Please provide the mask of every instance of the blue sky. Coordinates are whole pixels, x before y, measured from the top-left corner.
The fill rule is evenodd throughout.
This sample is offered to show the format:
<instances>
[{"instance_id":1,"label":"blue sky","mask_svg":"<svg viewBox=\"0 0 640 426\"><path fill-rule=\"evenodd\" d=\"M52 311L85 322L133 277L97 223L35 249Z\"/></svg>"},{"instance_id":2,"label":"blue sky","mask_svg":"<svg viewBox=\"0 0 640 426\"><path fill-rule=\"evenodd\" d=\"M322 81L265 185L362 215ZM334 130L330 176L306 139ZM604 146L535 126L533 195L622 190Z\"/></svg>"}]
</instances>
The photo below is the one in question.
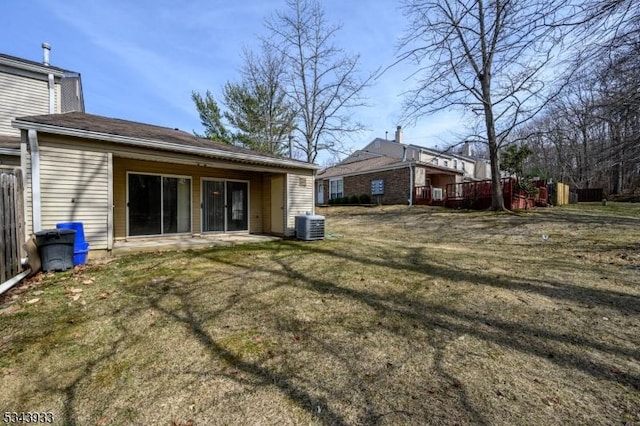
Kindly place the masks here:
<instances>
[{"instance_id":1,"label":"blue sky","mask_svg":"<svg viewBox=\"0 0 640 426\"><path fill-rule=\"evenodd\" d=\"M82 73L86 109L89 113L178 128L191 132L203 130L191 98L191 92L211 90L217 99L225 82L238 80L242 48L256 46L258 36L265 33L263 22L276 11L284 7L284 0L184 0L1 0L0 5L0 52L36 61L42 61L41 43L45 41L52 45L50 64ZM343 24L335 42L347 51L361 55L361 71L366 74L394 62L397 43L404 30L404 20L396 0L322 0L329 22ZM365 93L369 106L358 110L354 116L368 128L348 142L352 149L361 148L376 137L384 137L387 130L391 139L400 120L402 92L411 87L410 77L413 67L408 64L392 68L379 78ZM457 113L453 112L423 119L414 126L404 125L404 134L406 142L428 146L442 145L453 140L462 123ZM327 156L320 156L319 163L327 161Z\"/></svg>"}]
</instances>

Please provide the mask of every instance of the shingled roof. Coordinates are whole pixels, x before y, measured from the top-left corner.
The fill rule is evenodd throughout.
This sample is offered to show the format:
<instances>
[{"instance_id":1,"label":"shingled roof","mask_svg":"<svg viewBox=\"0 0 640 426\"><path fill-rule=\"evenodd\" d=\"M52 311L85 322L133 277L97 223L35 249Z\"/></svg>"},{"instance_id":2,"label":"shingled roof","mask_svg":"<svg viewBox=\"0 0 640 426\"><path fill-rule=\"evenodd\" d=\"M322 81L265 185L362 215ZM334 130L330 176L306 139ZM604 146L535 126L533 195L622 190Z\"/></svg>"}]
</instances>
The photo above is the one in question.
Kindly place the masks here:
<instances>
[{"instance_id":1,"label":"shingled roof","mask_svg":"<svg viewBox=\"0 0 640 426\"><path fill-rule=\"evenodd\" d=\"M414 164L427 167L427 173L440 172L447 174L461 174L464 172L444 167L438 166L428 163L413 160L407 161L381 154L364 151L356 151L350 157L338 164L318 173L317 177L321 179L362 174L376 171L396 169L407 167Z\"/></svg>"},{"instance_id":2,"label":"shingled roof","mask_svg":"<svg viewBox=\"0 0 640 426\"><path fill-rule=\"evenodd\" d=\"M322 179L353 174L359 174L386 168L391 169L396 168L407 167L411 163L386 156L377 156L373 157L367 157L359 161L351 161L347 163L341 163L335 166L329 168L322 172L318 173L317 177Z\"/></svg>"},{"instance_id":3,"label":"shingled roof","mask_svg":"<svg viewBox=\"0 0 640 426\"><path fill-rule=\"evenodd\" d=\"M176 129L78 112L21 117L13 121L14 127L23 128L34 128L39 131L57 134L79 134L89 135L96 139L107 136L116 136L109 140L113 142L134 145L136 140L150 142L147 146L162 150L181 152L181 148L193 148L201 150L202 154L212 155L218 152L233 154L254 158L262 158L271 162L279 162L290 166L294 165L298 167L318 169L319 167L309 163L259 152L244 148L200 138L190 133Z\"/></svg>"}]
</instances>

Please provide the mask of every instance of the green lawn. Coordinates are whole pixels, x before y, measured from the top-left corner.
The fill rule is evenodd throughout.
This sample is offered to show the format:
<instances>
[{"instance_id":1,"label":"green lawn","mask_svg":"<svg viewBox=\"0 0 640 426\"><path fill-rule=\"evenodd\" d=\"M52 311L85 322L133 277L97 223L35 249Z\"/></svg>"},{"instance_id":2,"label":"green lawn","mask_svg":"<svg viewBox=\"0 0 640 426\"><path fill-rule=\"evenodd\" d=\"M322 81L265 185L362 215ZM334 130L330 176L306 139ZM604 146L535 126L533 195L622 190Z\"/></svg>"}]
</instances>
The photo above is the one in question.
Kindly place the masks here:
<instances>
[{"instance_id":1,"label":"green lawn","mask_svg":"<svg viewBox=\"0 0 640 426\"><path fill-rule=\"evenodd\" d=\"M543 424L640 424L640 205L608 202L608 206L582 204L515 214L451 211L438 208L395 206L370 208L334 207L318 211L327 216L327 239L314 242L289 241L215 249L152 253L123 257L70 272L42 275L5 294L0 301L0 402L3 412L53 412L57 424L100 425L122 424L199 425L224 424Z\"/></svg>"}]
</instances>

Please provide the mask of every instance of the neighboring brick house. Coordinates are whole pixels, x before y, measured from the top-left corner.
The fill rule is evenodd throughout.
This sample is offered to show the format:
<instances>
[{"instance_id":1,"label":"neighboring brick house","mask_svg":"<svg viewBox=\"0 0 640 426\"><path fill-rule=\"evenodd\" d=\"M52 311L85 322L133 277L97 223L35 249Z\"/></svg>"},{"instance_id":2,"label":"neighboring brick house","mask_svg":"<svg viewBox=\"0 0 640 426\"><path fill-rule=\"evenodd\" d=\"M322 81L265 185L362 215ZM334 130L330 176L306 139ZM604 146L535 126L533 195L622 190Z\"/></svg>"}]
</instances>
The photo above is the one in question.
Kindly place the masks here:
<instances>
[{"instance_id":1,"label":"neighboring brick house","mask_svg":"<svg viewBox=\"0 0 640 426\"><path fill-rule=\"evenodd\" d=\"M318 173L316 180L316 204L326 204L332 199L356 196L369 195L372 201L382 204L432 204L437 203L446 197L447 185L490 178L490 168L486 160L473 157L467 144L461 153L440 152L433 149L402 143L402 129L398 127L395 141L377 138L361 150L357 151L338 164Z\"/></svg>"},{"instance_id":2,"label":"neighboring brick house","mask_svg":"<svg viewBox=\"0 0 640 426\"><path fill-rule=\"evenodd\" d=\"M316 180L317 195L316 200L318 204L326 204L331 199L365 195L370 197L372 202L382 204L415 204L416 190L420 188L436 188L435 194L431 192L433 200L437 201L443 198L446 185L462 181L462 172L431 165L419 161L394 158L386 155L361 151L357 151L341 163L318 173Z\"/></svg>"}]
</instances>

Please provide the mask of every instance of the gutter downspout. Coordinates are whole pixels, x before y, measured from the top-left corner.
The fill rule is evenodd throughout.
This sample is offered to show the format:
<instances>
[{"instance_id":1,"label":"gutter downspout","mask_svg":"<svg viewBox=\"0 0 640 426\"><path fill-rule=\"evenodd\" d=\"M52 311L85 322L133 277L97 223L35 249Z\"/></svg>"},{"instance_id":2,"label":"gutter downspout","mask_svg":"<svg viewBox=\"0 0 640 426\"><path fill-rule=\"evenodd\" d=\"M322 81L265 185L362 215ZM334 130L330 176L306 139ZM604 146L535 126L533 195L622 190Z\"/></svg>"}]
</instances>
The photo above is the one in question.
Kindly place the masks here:
<instances>
[{"instance_id":1,"label":"gutter downspout","mask_svg":"<svg viewBox=\"0 0 640 426\"><path fill-rule=\"evenodd\" d=\"M312 183L313 191L312 189L313 195L312 200L313 198L312 207L312 214L315 215L316 213L315 209L316 207L317 199L317 195L316 180L317 170L313 170L313 180L312 178L313 184Z\"/></svg>"},{"instance_id":2,"label":"gutter downspout","mask_svg":"<svg viewBox=\"0 0 640 426\"><path fill-rule=\"evenodd\" d=\"M41 197L40 166L40 156L37 136L37 132L32 129L28 129L28 138L30 151L31 165L32 206L32 231L33 233L41 231Z\"/></svg>"},{"instance_id":3,"label":"gutter downspout","mask_svg":"<svg viewBox=\"0 0 640 426\"><path fill-rule=\"evenodd\" d=\"M409 206L413 205L414 185L414 164L410 163L409 165L410 177L410 189L409 202Z\"/></svg>"},{"instance_id":4,"label":"gutter downspout","mask_svg":"<svg viewBox=\"0 0 640 426\"><path fill-rule=\"evenodd\" d=\"M50 73L48 75L49 101L49 114L54 114L55 112L55 88L54 75Z\"/></svg>"},{"instance_id":5,"label":"gutter downspout","mask_svg":"<svg viewBox=\"0 0 640 426\"><path fill-rule=\"evenodd\" d=\"M410 179L410 188L409 198L408 200L409 206L413 206L414 181L414 170L413 165L410 161L409 165ZM402 161L405 162L407 161L407 147L403 145L403 154ZM400 131L400 125L397 130Z\"/></svg>"},{"instance_id":6,"label":"gutter downspout","mask_svg":"<svg viewBox=\"0 0 640 426\"><path fill-rule=\"evenodd\" d=\"M27 269L14 277L8 280L1 284L0 285L0 294L2 294L17 284L23 279L27 277L31 272L31 269Z\"/></svg>"}]
</instances>

